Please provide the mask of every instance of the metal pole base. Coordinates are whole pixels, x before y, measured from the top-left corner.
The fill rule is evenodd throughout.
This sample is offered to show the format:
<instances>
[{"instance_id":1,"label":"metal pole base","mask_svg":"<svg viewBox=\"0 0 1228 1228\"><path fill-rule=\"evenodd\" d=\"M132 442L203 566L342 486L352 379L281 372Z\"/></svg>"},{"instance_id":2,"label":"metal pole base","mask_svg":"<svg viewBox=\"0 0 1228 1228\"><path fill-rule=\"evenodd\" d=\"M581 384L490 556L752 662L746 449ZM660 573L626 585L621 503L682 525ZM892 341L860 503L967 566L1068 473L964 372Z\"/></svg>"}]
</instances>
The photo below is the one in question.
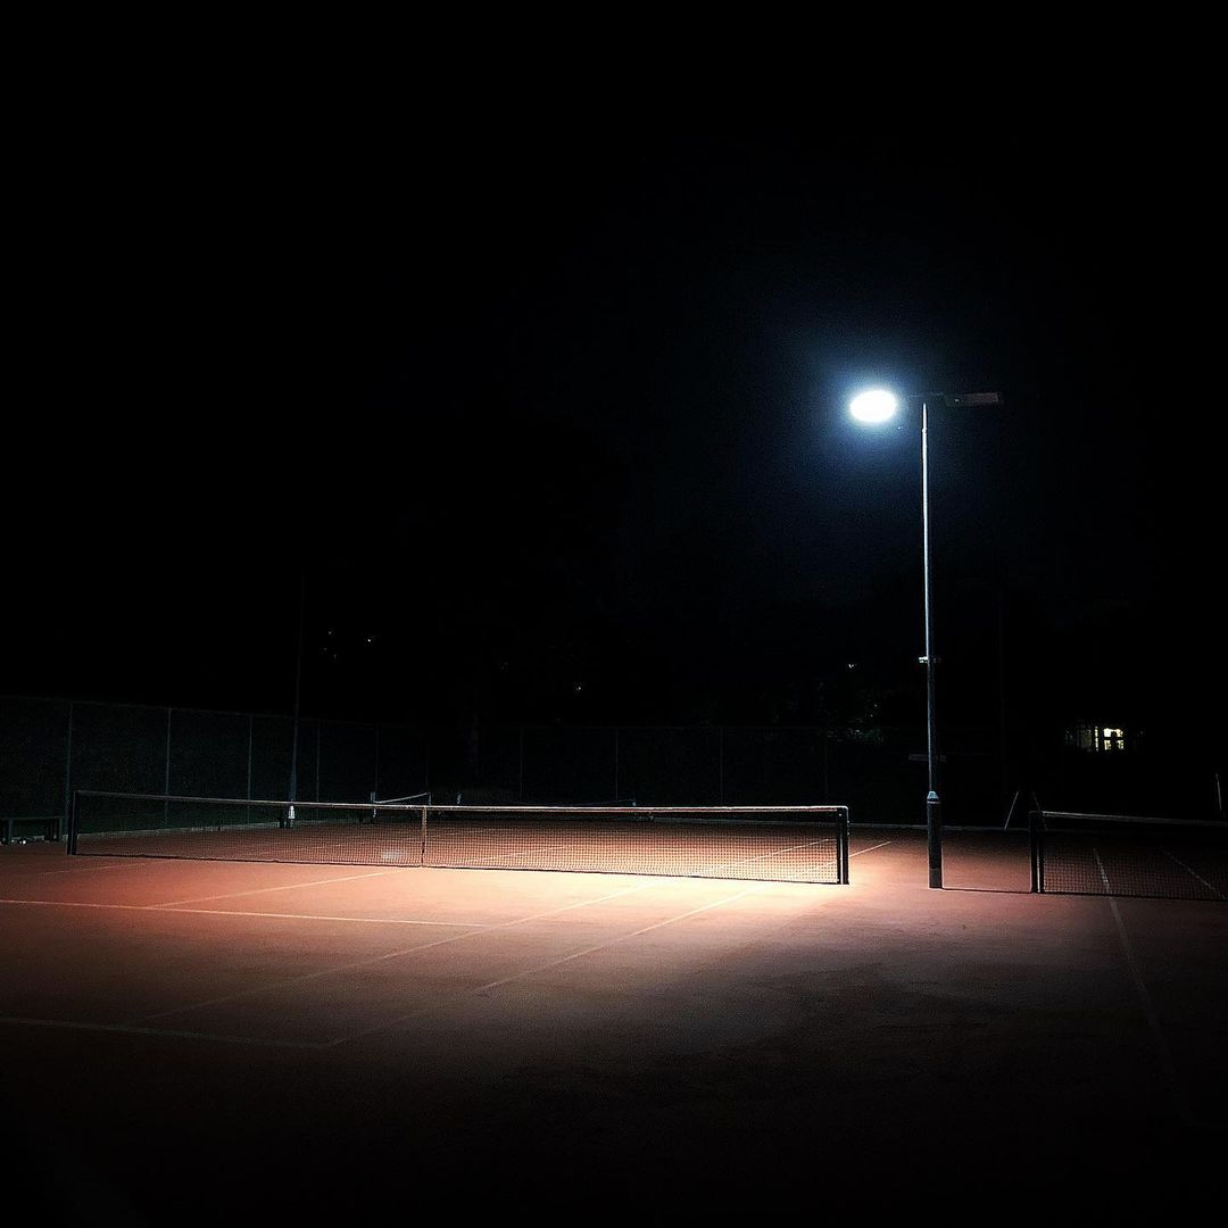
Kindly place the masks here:
<instances>
[{"instance_id":1,"label":"metal pole base","mask_svg":"<svg viewBox=\"0 0 1228 1228\"><path fill-rule=\"evenodd\" d=\"M943 888L942 853L942 834L941 805L938 795L935 791L930 791L926 798L927 841L929 868L929 888Z\"/></svg>"}]
</instances>

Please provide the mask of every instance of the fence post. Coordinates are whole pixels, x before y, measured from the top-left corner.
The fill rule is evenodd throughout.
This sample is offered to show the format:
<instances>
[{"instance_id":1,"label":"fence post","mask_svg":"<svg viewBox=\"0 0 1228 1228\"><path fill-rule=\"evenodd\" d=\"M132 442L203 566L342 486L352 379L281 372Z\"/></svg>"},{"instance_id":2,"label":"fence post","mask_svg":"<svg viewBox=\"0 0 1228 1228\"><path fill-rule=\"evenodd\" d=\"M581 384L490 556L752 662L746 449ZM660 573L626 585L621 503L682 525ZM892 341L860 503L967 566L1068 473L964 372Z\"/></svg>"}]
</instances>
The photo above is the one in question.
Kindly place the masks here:
<instances>
[{"instance_id":1,"label":"fence post","mask_svg":"<svg viewBox=\"0 0 1228 1228\"><path fill-rule=\"evenodd\" d=\"M69 855L75 855L77 851L79 816L79 807L78 792L74 790L71 796L68 823L67 851Z\"/></svg>"},{"instance_id":2,"label":"fence post","mask_svg":"<svg viewBox=\"0 0 1228 1228\"><path fill-rule=\"evenodd\" d=\"M73 803L72 778L72 768L74 721L74 702L69 700L68 709L67 742L66 754L64 788L64 820L66 828L70 827ZM57 832L57 841L59 837Z\"/></svg>"},{"instance_id":3,"label":"fence post","mask_svg":"<svg viewBox=\"0 0 1228 1228\"><path fill-rule=\"evenodd\" d=\"M246 797L249 802L252 798L253 754L254 746L254 713L249 713L248 749L247 764ZM251 809L249 805L246 809L246 820L250 825L251 819Z\"/></svg>"},{"instance_id":4,"label":"fence post","mask_svg":"<svg viewBox=\"0 0 1228 1228\"><path fill-rule=\"evenodd\" d=\"M378 723L374 725L375 733L374 779L374 789L373 798L377 798L379 794L380 749L380 735L381 727Z\"/></svg>"},{"instance_id":5,"label":"fence post","mask_svg":"<svg viewBox=\"0 0 1228 1228\"><path fill-rule=\"evenodd\" d=\"M166 718L166 737L164 775L164 798L169 797L170 793L170 775L172 728L172 708L168 706ZM169 814L169 802L164 799L163 808L163 827L168 826Z\"/></svg>"}]
</instances>

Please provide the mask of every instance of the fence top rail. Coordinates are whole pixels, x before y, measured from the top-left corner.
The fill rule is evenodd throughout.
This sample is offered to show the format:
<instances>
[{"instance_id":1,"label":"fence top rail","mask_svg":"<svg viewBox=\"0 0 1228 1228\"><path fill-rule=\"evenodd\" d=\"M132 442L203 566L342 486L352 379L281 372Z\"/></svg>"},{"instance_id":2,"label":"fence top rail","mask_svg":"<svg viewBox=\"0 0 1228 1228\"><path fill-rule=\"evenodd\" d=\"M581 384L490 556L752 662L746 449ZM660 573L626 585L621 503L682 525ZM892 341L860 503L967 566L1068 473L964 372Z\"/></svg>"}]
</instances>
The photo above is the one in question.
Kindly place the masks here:
<instances>
[{"instance_id":1,"label":"fence top rail","mask_svg":"<svg viewBox=\"0 0 1228 1228\"><path fill-rule=\"evenodd\" d=\"M101 707L162 713L188 713L199 715L234 717L294 722L293 712L281 712L200 707L180 704L161 704L63 696L38 696L5 692L0 694L0 701L63 705L70 707ZM363 729L393 729L421 733L422 725L395 721L366 720L312 715L302 715L300 721L304 724L322 724L328 726L344 726Z\"/></svg>"},{"instance_id":2,"label":"fence top rail","mask_svg":"<svg viewBox=\"0 0 1228 1228\"><path fill-rule=\"evenodd\" d=\"M435 812L523 814L527 813L550 814L573 811L585 814L605 814L633 816L711 814L848 814L849 807L842 805L665 805L614 806L561 804L553 805L486 805L399 803L291 801L287 799L243 799L89 790L77 790L76 796L155 802L174 802L237 806L296 806L305 809L372 810L420 812L425 809Z\"/></svg>"},{"instance_id":3,"label":"fence top rail","mask_svg":"<svg viewBox=\"0 0 1228 1228\"><path fill-rule=\"evenodd\" d=\"M295 799L230 798L152 793L136 793L95 790L75 790L75 797L109 798L133 801L202 803L213 805L248 806L294 806L314 809L371 810L374 806L369 800L364 802L330 802ZM421 811L423 804L406 805L402 804L387 805L375 803L376 809Z\"/></svg>"},{"instance_id":4,"label":"fence top rail","mask_svg":"<svg viewBox=\"0 0 1228 1228\"><path fill-rule=\"evenodd\" d=\"M557 813L563 811L574 811L586 814L625 814L632 815L685 814L812 813L844 813L849 807L841 805L662 805L610 806L560 803L536 805L532 804L486 805L442 804L430 806L431 811L443 811L504 813Z\"/></svg>"},{"instance_id":5,"label":"fence top rail","mask_svg":"<svg viewBox=\"0 0 1228 1228\"><path fill-rule=\"evenodd\" d=\"M1209 828L1228 831L1228 819L1214 819L1208 820L1081 812L1059 811L1042 809L1030 812L1047 821L1075 821L1109 823L1116 823L1125 826L1141 825L1186 828Z\"/></svg>"}]
</instances>

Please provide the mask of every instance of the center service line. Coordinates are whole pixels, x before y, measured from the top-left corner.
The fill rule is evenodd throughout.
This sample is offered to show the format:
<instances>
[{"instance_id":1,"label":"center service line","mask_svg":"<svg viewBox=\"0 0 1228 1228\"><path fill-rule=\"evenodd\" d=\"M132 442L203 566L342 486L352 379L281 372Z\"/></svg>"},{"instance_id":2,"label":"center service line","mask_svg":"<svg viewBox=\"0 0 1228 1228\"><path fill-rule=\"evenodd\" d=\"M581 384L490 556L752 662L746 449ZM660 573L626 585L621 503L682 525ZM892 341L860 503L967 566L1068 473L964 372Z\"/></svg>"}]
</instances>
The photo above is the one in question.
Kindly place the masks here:
<instances>
[{"instance_id":1,"label":"center service line","mask_svg":"<svg viewBox=\"0 0 1228 1228\"><path fill-rule=\"evenodd\" d=\"M484 994L540 972L551 969L634 938L732 902L762 888L764 884L756 883L750 887L731 895L639 929L584 948L559 958L523 970L510 976L486 983L442 1001L438 1000L413 1012L328 1042L324 1047L334 1048L388 1029L435 1012L443 1005L471 996Z\"/></svg>"},{"instance_id":2,"label":"center service line","mask_svg":"<svg viewBox=\"0 0 1228 1228\"><path fill-rule=\"evenodd\" d=\"M240 991L141 1016L131 1021L132 1025L143 1024L175 1015L301 984L329 976L371 966L407 955L436 948L475 936L545 918L642 890L656 884L645 884L609 893L593 900L582 901L501 923L472 926L465 932L345 964L332 966L296 977L273 981ZM167 911L167 909L150 909L150 911Z\"/></svg>"}]
</instances>

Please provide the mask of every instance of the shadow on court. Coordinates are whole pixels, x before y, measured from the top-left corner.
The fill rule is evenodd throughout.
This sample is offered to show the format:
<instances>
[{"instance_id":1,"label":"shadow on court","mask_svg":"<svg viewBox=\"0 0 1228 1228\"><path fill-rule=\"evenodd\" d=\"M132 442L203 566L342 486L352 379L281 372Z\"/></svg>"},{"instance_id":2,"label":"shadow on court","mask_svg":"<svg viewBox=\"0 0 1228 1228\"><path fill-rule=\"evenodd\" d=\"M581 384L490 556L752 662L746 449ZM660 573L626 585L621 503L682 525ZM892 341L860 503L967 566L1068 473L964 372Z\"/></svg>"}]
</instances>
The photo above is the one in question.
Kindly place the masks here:
<instances>
[{"instance_id":1,"label":"shadow on court","mask_svg":"<svg viewBox=\"0 0 1228 1228\"><path fill-rule=\"evenodd\" d=\"M147 1224L464 1213L651 1220L730 1212L776 1215L923 1207L972 1216L1026 1206L1063 1213L1192 1208L1209 1194L1223 1149L1228 910L1217 904L1028 895L1028 857L1008 840L948 838L947 891L927 890L922 833L855 830L849 887L593 875L71 858L53 844L0 849L0 1001L6 1146L42 1223Z\"/></svg>"}]
</instances>

